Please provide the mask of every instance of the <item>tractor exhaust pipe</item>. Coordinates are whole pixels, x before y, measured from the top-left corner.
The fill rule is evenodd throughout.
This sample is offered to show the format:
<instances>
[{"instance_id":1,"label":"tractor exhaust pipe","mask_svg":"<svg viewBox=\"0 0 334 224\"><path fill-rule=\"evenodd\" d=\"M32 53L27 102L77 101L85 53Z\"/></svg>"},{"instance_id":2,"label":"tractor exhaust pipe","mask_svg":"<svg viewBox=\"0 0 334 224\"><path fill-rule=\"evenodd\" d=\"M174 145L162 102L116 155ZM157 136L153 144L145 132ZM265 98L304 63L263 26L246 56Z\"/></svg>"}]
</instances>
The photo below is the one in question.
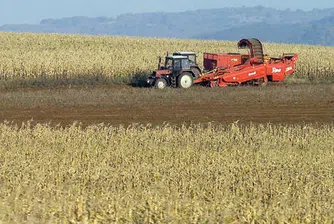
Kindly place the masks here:
<instances>
[{"instance_id":1,"label":"tractor exhaust pipe","mask_svg":"<svg viewBox=\"0 0 334 224\"><path fill-rule=\"evenodd\" d=\"M158 66L158 71L161 67L161 63L162 59L160 55L158 58L159 59Z\"/></svg>"}]
</instances>

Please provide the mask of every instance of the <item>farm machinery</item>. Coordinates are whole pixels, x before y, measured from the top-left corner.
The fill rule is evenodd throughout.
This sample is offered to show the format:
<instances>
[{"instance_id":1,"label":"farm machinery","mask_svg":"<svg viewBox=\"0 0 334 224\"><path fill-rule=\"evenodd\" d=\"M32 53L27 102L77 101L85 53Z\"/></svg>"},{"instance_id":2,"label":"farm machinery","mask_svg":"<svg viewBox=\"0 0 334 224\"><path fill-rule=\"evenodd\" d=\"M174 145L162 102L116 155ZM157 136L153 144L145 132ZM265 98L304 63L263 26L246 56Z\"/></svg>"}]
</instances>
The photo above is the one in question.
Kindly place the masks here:
<instances>
[{"instance_id":1,"label":"farm machinery","mask_svg":"<svg viewBox=\"0 0 334 224\"><path fill-rule=\"evenodd\" d=\"M294 73L295 69L295 64L299 56L295 53L284 53L280 58L275 58L264 55L262 43L257 39L253 38L251 39L243 39L238 42L238 49L248 49L248 54L234 53L204 53L203 58L203 69L201 69L197 63L196 53L192 52L175 52L170 57L167 53L164 66L161 66L161 58L160 56L158 69L153 72L152 76L148 78L147 83L151 86L162 89L168 86L183 88L190 88L192 85L197 84L213 87L220 87L233 86L245 84L258 85L265 85L269 82L277 82L284 81L286 76Z\"/></svg>"},{"instance_id":2,"label":"farm machinery","mask_svg":"<svg viewBox=\"0 0 334 224\"><path fill-rule=\"evenodd\" d=\"M162 89L168 86L174 87L187 88L192 87L194 80L197 80L202 74L201 70L197 63L197 55L193 52L175 52L170 56L168 54L165 58L165 62L164 66L161 66L161 62L162 60L160 56L159 59L158 69L153 72L152 76L148 78L147 82L150 86L154 86L157 88Z\"/></svg>"}]
</instances>

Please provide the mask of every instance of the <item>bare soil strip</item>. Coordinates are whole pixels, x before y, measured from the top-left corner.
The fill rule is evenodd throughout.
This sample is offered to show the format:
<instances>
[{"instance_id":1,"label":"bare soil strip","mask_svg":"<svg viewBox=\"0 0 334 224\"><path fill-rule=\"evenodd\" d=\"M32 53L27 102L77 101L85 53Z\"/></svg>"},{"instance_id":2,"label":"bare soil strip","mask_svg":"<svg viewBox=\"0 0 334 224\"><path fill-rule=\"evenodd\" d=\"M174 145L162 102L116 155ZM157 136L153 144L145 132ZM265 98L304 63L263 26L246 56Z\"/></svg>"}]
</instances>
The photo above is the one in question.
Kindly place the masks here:
<instances>
[{"instance_id":1,"label":"bare soil strip","mask_svg":"<svg viewBox=\"0 0 334 224\"><path fill-rule=\"evenodd\" d=\"M117 87L113 86L109 87L74 88L56 89L23 89L0 92L0 122L6 120L18 124L33 119L33 123L50 123L54 125L69 125L76 121L85 126L100 123L115 125L128 125L136 123L159 125L164 123L179 124L200 123L204 122L227 123L237 122L244 123L278 123L282 124L325 123L334 123L334 84L328 85L294 85L288 86L284 85L263 87L246 87L215 89L200 87L187 90L171 89L164 91L154 89L134 88L125 86Z\"/></svg>"}]
</instances>

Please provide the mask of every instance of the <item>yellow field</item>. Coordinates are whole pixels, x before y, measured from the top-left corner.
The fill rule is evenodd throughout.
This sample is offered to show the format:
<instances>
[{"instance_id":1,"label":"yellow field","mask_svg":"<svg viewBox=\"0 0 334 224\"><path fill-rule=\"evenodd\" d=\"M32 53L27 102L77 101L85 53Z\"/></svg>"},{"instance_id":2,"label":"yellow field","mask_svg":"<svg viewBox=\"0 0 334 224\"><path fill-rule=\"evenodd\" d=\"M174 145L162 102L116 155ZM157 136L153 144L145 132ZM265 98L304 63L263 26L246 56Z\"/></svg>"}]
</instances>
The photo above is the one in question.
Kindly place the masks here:
<instances>
[{"instance_id":1,"label":"yellow field","mask_svg":"<svg viewBox=\"0 0 334 224\"><path fill-rule=\"evenodd\" d=\"M74 125L67 128L52 128L46 125L28 126L18 128L8 124L0 124L0 162L1 166L0 181L0 223L99 223L233 223L331 223L334 218L334 180L333 153L334 125L329 125L316 127L308 126L285 126L259 125L241 126L234 124L227 126L208 126L172 127L167 125L162 127L134 126L128 128L99 126L91 126L86 129Z\"/></svg>"},{"instance_id":2,"label":"yellow field","mask_svg":"<svg viewBox=\"0 0 334 224\"><path fill-rule=\"evenodd\" d=\"M0 79L5 81L23 79L30 79L35 78L42 79L65 80L87 77L96 77L96 79L108 79L118 77L126 78L139 74L146 74L157 67L157 56L161 55L165 55L167 51L171 52L176 51L196 51L202 65L202 52L237 52L236 42L192 40L125 37L115 37L117 36L106 37L48 34L26 34L0 33ZM330 47L264 43L265 52L272 56L279 56L283 53L297 52L300 56L297 67L297 72L293 75L293 79L302 81L318 79L327 80L332 80L334 72L333 57L334 59L334 48Z\"/></svg>"}]
</instances>

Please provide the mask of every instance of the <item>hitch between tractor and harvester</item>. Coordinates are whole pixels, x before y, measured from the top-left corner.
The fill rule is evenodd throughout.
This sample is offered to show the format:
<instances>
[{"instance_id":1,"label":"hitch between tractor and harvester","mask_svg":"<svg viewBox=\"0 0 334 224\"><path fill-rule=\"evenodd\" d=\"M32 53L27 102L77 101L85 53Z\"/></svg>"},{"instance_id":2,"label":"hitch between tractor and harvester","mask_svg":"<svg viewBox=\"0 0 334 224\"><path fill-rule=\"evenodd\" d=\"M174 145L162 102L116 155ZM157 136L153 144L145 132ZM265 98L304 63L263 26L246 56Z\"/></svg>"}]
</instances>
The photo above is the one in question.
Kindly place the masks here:
<instances>
[{"instance_id":1,"label":"hitch between tractor and harvester","mask_svg":"<svg viewBox=\"0 0 334 224\"><path fill-rule=\"evenodd\" d=\"M168 87L190 88L192 85L197 84L212 87L220 87L233 86L242 84L265 85L269 82L277 82L284 81L286 76L294 73L296 61L299 59L296 53L283 54L280 58L274 58L264 55L262 43L257 39L254 38L250 39L243 39L238 42L238 49L248 49L248 54L232 53L203 53L203 69L201 69L197 63L197 58L195 52L176 52L171 55L166 55L164 66L161 66L161 56L159 60L159 68L153 72L152 76L148 78L147 83L151 86L161 89Z\"/></svg>"}]
</instances>

